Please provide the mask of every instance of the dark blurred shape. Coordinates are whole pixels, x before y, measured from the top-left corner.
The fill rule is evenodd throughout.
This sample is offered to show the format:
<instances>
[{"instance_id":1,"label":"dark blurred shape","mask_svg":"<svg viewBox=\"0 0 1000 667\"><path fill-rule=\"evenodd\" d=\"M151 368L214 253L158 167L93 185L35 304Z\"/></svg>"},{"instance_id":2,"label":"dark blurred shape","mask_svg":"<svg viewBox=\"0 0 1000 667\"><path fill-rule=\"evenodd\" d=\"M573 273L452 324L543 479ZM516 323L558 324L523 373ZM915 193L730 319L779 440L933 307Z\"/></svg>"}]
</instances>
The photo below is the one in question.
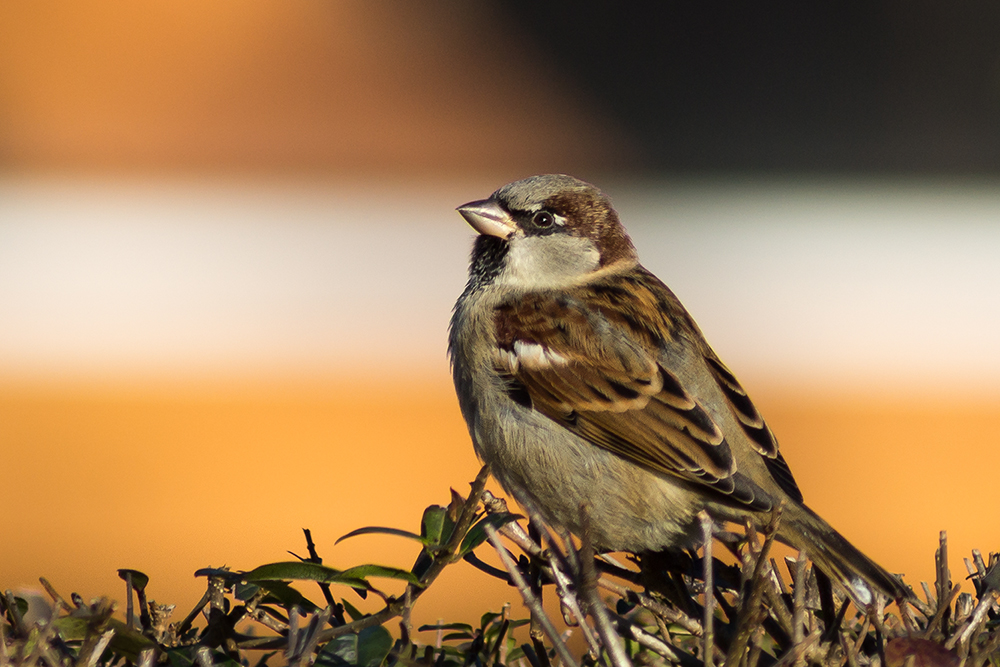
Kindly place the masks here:
<instances>
[{"instance_id":1,"label":"dark blurred shape","mask_svg":"<svg viewBox=\"0 0 1000 667\"><path fill-rule=\"evenodd\" d=\"M643 147L646 166L667 171L867 172L955 174L1000 172L1000 3L983 0L953 3L887 1L834 3L777 2L771 3L648 1L617 5L595 2L505 0L499 3L568 77L587 90Z\"/></svg>"},{"instance_id":2,"label":"dark blurred shape","mask_svg":"<svg viewBox=\"0 0 1000 667\"><path fill-rule=\"evenodd\" d=\"M7 3L0 5L0 169L21 169L269 171L495 173L498 181L540 172L644 171L1000 174L1000 3L978 0L959 3L800 3L638 2L625 5L517 0L479 4L445 0L416 4L353 1L183 0L161 5L102 0L92 3Z\"/></svg>"}]
</instances>

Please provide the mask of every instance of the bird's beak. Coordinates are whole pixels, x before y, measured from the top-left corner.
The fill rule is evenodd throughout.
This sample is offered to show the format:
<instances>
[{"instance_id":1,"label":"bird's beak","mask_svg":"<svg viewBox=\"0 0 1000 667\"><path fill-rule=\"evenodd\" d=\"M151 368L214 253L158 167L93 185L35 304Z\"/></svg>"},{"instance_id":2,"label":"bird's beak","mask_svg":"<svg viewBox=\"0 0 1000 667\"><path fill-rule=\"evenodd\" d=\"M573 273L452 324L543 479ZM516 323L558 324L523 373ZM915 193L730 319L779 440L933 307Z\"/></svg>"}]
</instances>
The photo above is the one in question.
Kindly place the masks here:
<instances>
[{"instance_id":1,"label":"bird's beak","mask_svg":"<svg viewBox=\"0 0 1000 667\"><path fill-rule=\"evenodd\" d=\"M500 207L495 201L487 199L468 203L457 208L457 210L478 233L506 239L512 235L516 228L511 216Z\"/></svg>"}]
</instances>

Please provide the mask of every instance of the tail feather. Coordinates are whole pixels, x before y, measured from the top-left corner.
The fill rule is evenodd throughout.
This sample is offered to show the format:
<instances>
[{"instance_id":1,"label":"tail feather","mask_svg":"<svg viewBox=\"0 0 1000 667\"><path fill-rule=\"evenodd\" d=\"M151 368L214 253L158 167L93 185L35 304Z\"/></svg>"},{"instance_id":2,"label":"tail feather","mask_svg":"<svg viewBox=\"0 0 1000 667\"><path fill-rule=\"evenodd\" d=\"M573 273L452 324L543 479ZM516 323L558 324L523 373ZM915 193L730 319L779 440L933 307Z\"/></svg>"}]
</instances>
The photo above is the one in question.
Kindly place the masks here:
<instances>
[{"instance_id":1,"label":"tail feather","mask_svg":"<svg viewBox=\"0 0 1000 667\"><path fill-rule=\"evenodd\" d=\"M820 517L805 506L797 504L786 508L781 520L779 538L804 551L811 560L833 580L841 585L855 602L861 606L867 607L874 599L873 590L897 601L914 597L912 591L902 583L900 579L885 570L855 547Z\"/></svg>"}]
</instances>

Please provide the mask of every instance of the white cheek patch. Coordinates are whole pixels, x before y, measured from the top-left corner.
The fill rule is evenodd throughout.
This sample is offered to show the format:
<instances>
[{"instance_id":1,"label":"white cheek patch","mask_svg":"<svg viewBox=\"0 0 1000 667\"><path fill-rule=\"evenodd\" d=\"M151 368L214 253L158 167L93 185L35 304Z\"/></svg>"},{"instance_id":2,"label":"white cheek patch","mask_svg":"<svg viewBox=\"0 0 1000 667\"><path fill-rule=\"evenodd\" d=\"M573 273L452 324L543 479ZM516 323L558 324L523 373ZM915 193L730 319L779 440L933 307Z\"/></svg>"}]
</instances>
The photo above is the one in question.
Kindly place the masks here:
<instances>
[{"instance_id":1,"label":"white cheek patch","mask_svg":"<svg viewBox=\"0 0 1000 667\"><path fill-rule=\"evenodd\" d=\"M564 366L568 364L568 360L563 356L539 344L515 340L513 354L518 364L532 370L540 370L557 366Z\"/></svg>"},{"instance_id":2,"label":"white cheek patch","mask_svg":"<svg viewBox=\"0 0 1000 667\"><path fill-rule=\"evenodd\" d=\"M570 285L600 267L600 254L593 242L587 239L560 234L551 234L543 237L512 237L504 271L499 275L499 283L522 289L551 289Z\"/></svg>"}]
</instances>

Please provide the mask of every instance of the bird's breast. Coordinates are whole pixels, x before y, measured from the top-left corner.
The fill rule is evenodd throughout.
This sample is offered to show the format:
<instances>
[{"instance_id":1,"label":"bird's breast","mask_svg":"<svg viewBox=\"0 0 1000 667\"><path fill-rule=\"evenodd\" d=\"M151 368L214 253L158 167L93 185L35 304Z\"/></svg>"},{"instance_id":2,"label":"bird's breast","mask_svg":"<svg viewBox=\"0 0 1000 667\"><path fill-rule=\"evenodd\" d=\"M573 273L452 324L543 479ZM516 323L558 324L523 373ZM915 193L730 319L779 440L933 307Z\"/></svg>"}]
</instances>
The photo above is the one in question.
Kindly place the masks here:
<instances>
[{"instance_id":1,"label":"bird's breast","mask_svg":"<svg viewBox=\"0 0 1000 667\"><path fill-rule=\"evenodd\" d=\"M473 364L465 368L471 385L477 388L474 400L467 400L466 418L477 453L482 460L490 465L495 479L521 504L552 522L579 534L583 524L583 512L587 513L594 543L604 548L639 552L673 546L688 546L695 541L695 516L701 508L698 497L681 482L648 471L582 439L540 413L513 400L502 387L503 381L489 365Z\"/></svg>"}]
</instances>

